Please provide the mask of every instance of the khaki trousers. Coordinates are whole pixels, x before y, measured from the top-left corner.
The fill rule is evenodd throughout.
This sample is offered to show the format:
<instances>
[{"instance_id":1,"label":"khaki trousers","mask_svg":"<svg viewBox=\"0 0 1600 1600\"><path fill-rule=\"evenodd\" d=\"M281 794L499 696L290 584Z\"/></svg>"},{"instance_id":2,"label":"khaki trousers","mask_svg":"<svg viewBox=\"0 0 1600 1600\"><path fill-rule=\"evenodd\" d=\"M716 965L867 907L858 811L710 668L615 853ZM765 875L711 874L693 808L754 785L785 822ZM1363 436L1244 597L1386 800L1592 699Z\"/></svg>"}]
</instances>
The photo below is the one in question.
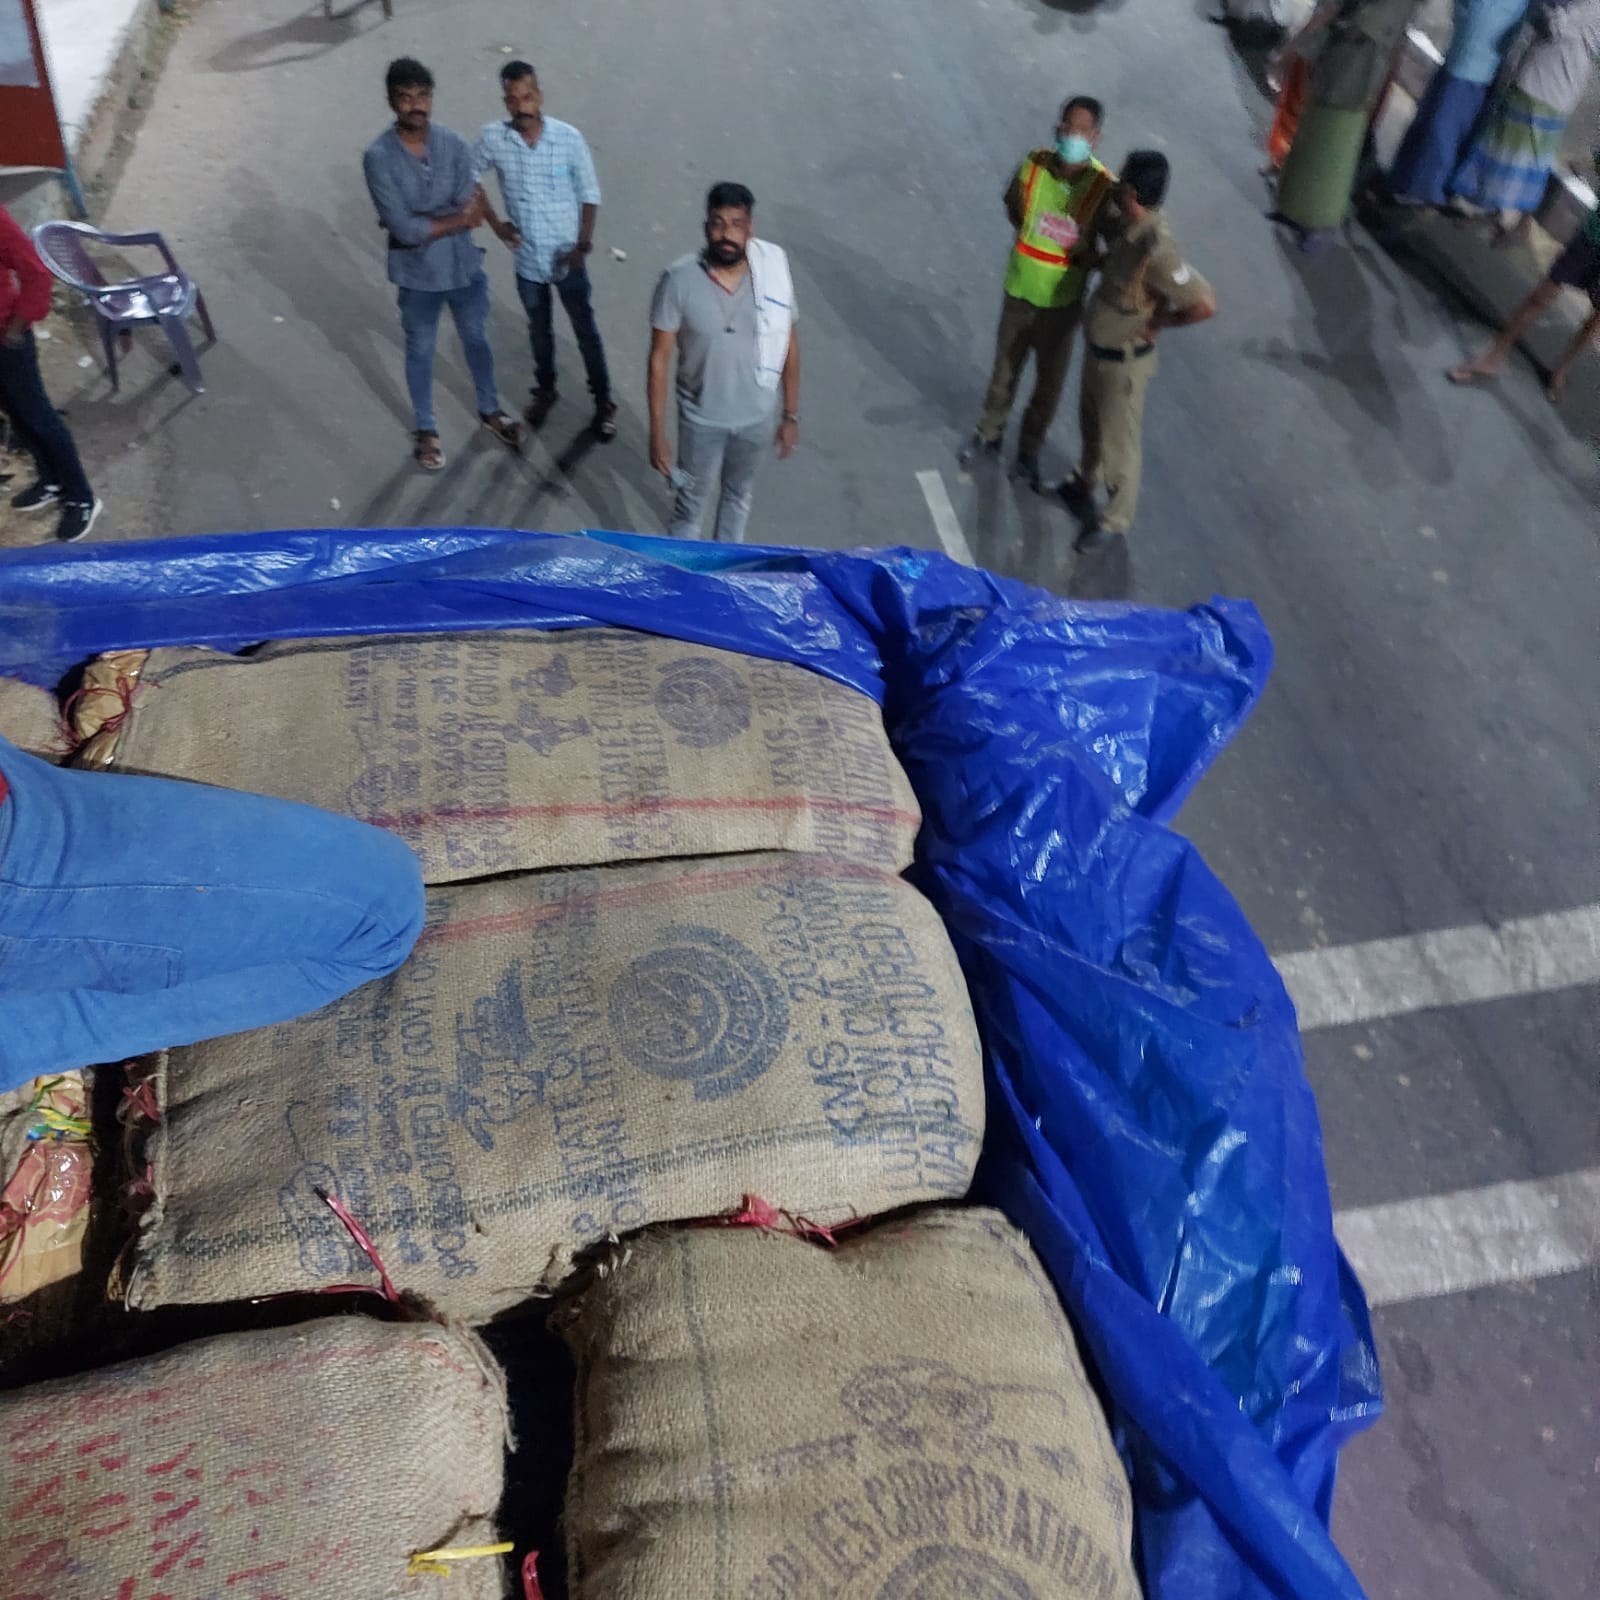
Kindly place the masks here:
<instances>
[{"instance_id":1,"label":"khaki trousers","mask_svg":"<svg viewBox=\"0 0 1600 1600\"><path fill-rule=\"evenodd\" d=\"M1081 318L1081 302L1063 307L1042 308L1007 294L1003 301L994 366L977 432L983 442L992 443L1002 436L1024 366L1031 352L1037 369L1032 397L1023 418L1018 448L1022 456L1037 456L1058 406L1070 361L1073 339Z\"/></svg>"},{"instance_id":2,"label":"khaki trousers","mask_svg":"<svg viewBox=\"0 0 1600 1600\"><path fill-rule=\"evenodd\" d=\"M1147 391L1159 358L1154 349L1147 354L1118 361L1105 360L1086 350L1080 400L1081 457L1076 476L1088 488L1103 483L1111 500L1099 524L1109 532L1126 533L1134 523L1142 466L1142 420Z\"/></svg>"}]
</instances>

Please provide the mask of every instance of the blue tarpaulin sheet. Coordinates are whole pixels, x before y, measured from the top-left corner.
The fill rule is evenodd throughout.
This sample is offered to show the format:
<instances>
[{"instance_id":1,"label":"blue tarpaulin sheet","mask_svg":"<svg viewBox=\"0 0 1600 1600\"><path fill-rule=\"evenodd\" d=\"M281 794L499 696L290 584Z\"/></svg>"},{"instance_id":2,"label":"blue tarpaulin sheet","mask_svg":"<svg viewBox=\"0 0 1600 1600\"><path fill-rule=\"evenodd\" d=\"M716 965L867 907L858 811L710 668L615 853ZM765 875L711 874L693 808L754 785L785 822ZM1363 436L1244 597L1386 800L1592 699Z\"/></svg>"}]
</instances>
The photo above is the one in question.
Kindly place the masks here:
<instances>
[{"instance_id":1,"label":"blue tarpaulin sheet","mask_svg":"<svg viewBox=\"0 0 1600 1600\"><path fill-rule=\"evenodd\" d=\"M1151 1600L1355 1600L1362 1593L1327 1532L1337 1449L1382 1408L1366 1305L1335 1243L1318 1120L1287 992L1240 910L1189 844L1164 825L1257 700L1271 665L1270 639L1252 606L1221 599L1183 613L1070 602L925 552L733 548L615 534L561 536L453 529L286 532L0 553L0 671L51 685L101 649L186 643L238 648L271 637L610 623L804 664L874 695L925 811L914 877L944 915L968 976L985 1043L991 1111L979 1192L1025 1228L1050 1271L1102 1378L1135 1488L1139 1560Z\"/></svg>"}]
</instances>

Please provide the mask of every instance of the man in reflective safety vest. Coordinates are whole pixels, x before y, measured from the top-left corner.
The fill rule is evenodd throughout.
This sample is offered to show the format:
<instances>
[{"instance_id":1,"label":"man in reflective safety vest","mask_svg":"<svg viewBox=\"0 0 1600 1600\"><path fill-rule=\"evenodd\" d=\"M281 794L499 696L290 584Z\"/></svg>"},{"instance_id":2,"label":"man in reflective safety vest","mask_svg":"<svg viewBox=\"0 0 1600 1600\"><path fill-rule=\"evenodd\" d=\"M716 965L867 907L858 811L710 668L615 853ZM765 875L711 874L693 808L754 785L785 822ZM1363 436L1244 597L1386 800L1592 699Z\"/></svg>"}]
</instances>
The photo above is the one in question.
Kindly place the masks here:
<instances>
[{"instance_id":1,"label":"man in reflective safety vest","mask_svg":"<svg viewBox=\"0 0 1600 1600\"><path fill-rule=\"evenodd\" d=\"M1076 96L1063 105L1053 148L1029 152L1008 187L1003 201L1016 235L1006 275L994 366L982 414L974 434L959 454L961 468L969 471L981 452L997 453L1023 366L1031 352L1036 364L1035 388L1022 421L1015 472L1037 490L1040 486L1039 452L1058 405L1070 361L1073 337L1080 320L1087 267L1085 251L1096 212L1113 185L1113 177L1093 155L1102 124L1102 103L1088 96Z\"/></svg>"}]
</instances>

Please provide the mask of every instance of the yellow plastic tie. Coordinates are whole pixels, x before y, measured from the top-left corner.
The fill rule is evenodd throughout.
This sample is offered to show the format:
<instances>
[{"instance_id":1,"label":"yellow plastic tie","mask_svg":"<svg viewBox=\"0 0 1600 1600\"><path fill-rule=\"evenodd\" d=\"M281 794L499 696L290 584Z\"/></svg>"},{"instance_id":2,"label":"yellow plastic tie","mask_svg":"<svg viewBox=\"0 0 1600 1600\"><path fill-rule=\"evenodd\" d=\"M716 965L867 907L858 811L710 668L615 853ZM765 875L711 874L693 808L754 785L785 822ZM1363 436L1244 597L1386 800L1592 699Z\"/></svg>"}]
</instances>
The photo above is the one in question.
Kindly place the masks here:
<instances>
[{"instance_id":1,"label":"yellow plastic tie","mask_svg":"<svg viewBox=\"0 0 1600 1600\"><path fill-rule=\"evenodd\" d=\"M415 1553L409 1558L407 1576L428 1575L451 1576L452 1570L451 1563L498 1556L509 1553L515 1548L512 1542L472 1547L444 1548Z\"/></svg>"}]
</instances>

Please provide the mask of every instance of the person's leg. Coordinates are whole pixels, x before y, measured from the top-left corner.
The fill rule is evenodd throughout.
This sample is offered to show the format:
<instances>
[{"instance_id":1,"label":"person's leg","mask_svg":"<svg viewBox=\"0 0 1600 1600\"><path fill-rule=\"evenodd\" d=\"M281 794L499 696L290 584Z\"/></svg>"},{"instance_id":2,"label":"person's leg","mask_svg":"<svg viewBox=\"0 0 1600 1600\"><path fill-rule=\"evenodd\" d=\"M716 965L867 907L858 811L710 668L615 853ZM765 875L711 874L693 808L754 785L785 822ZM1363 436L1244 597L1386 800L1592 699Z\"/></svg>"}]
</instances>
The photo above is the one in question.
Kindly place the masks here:
<instances>
[{"instance_id":1,"label":"person's leg","mask_svg":"<svg viewBox=\"0 0 1600 1600\"><path fill-rule=\"evenodd\" d=\"M490 301L490 287L486 273L480 272L474 281L462 288L448 292L448 302L474 386L476 409L481 419L500 413L493 354L487 332L487 323Z\"/></svg>"},{"instance_id":2,"label":"person's leg","mask_svg":"<svg viewBox=\"0 0 1600 1600\"><path fill-rule=\"evenodd\" d=\"M729 433L724 447L721 481L721 493L715 528L715 540L725 543L742 543L752 504L755 478L762 462L774 449L776 420L768 419L750 427Z\"/></svg>"},{"instance_id":3,"label":"person's leg","mask_svg":"<svg viewBox=\"0 0 1600 1600\"><path fill-rule=\"evenodd\" d=\"M536 282L519 276L517 280L518 295L526 312L534 373L534 394L554 393L557 380L553 331L551 286L547 283Z\"/></svg>"},{"instance_id":4,"label":"person's leg","mask_svg":"<svg viewBox=\"0 0 1600 1600\"><path fill-rule=\"evenodd\" d=\"M598 412L611 402L610 378L603 345L592 306L592 285L586 270L580 267L570 271L557 288L568 316L584 363L589 390Z\"/></svg>"},{"instance_id":5,"label":"person's leg","mask_svg":"<svg viewBox=\"0 0 1600 1600\"><path fill-rule=\"evenodd\" d=\"M361 823L287 802L183 782L53 768L0 741L0 766L9 788L0 816L0 1089L46 1072L117 1060L148 1051L270 1025L311 1011L401 965L423 926L423 893L417 859L402 840Z\"/></svg>"},{"instance_id":6,"label":"person's leg","mask_svg":"<svg viewBox=\"0 0 1600 1600\"><path fill-rule=\"evenodd\" d=\"M1144 357L1111 365L1115 376L1108 381L1107 406L1102 416L1103 438L1102 470L1109 501L1099 521L1106 534L1129 533L1135 520L1142 470L1142 418L1148 386L1158 360L1155 351Z\"/></svg>"},{"instance_id":7,"label":"person's leg","mask_svg":"<svg viewBox=\"0 0 1600 1600\"><path fill-rule=\"evenodd\" d=\"M1580 327L1547 378L1545 386L1546 393L1553 402L1559 400L1564 392L1567 376L1571 367L1590 344L1600 338L1600 309L1596 309Z\"/></svg>"},{"instance_id":8,"label":"person's leg","mask_svg":"<svg viewBox=\"0 0 1600 1600\"><path fill-rule=\"evenodd\" d=\"M440 292L401 288L398 295L405 350L405 375L414 413L413 425L416 432L437 434L437 426L433 404L433 370L438 325L446 297Z\"/></svg>"},{"instance_id":9,"label":"person's leg","mask_svg":"<svg viewBox=\"0 0 1600 1600\"><path fill-rule=\"evenodd\" d=\"M15 347L0 341L0 405L12 419L14 428L35 457L41 483L57 487L61 500L70 504L90 504L95 499L70 431L49 399L42 382L33 332L29 330Z\"/></svg>"},{"instance_id":10,"label":"person's leg","mask_svg":"<svg viewBox=\"0 0 1600 1600\"><path fill-rule=\"evenodd\" d=\"M1456 384L1469 384L1478 378L1489 378L1497 375L1504 361L1524 334L1546 311L1559 295L1560 286L1547 277L1539 283L1516 310L1499 335L1478 355L1450 369L1447 377Z\"/></svg>"},{"instance_id":11,"label":"person's leg","mask_svg":"<svg viewBox=\"0 0 1600 1600\"><path fill-rule=\"evenodd\" d=\"M1081 443L1078 465L1061 487L1066 499L1087 502L1101 479L1103 458L1102 415L1106 401L1106 372L1115 370L1115 364L1100 361L1086 350L1080 384L1079 418Z\"/></svg>"},{"instance_id":12,"label":"person's leg","mask_svg":"<svg viewBox=\"0 0 1600 1600\"><path fill-rule=\"evenodd\" d=\"M1037 478L1037 462L1047 431L1056 413L1070 364L1074 337L1081 317L1081 306L1075 305L1041 312L1037 321L1034 345L1036 377L1033 393L1022 421L1018 447L1018 470L1033 469L1033 476Z\"/></svg>"},{"instance_id":13,"label":"person's leg","mask_svg":"<svg viewBox=\"0 0 1600 1600\"><path fill-rule=\"evenodd\" d=\"M707 503L721 477L724 449L728 435L726 430L701 425L688 419L680 409L678 422L677 461L673 479L675 499L668 531L673 537L695 539L702 537L701 529Z\"/></svg>"},{"instance_id":14,"label":"person's leg","mask_svg":"<svg viewBox=\"0 0 1600 1600\"><path fill-rule=\"evenodd\" d=\"M976 437L983 445L994 445L1002 437L1021 373L1033 340L1033 327L1041 311L1030 303L1008 295L1004 299L997 330L995 358L981 416L976 429Z\"/></svg>"}]
</instances>

